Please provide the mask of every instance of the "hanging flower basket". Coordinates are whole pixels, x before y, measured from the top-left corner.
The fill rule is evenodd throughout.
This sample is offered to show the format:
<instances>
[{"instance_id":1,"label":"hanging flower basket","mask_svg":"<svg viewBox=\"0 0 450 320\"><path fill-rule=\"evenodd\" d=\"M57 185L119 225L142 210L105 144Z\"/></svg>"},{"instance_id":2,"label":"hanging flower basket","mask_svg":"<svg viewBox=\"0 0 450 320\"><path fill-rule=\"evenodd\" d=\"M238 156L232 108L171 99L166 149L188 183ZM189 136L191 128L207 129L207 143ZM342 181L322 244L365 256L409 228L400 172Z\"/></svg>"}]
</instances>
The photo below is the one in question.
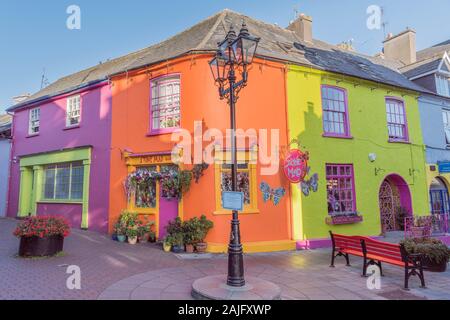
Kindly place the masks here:
<instances>
[{"instance_id":1,"label":"hanging flower basket","mask_svg":"<svg viewBox=\"0 0 450 320\"><path fill-rule=\"evenodd\" d=\"M53 256L63 251L64 238L70 234L70 226L66 219L61 217L49 216L43 217L30 217L19 223L19 224L14 232L14 235L20 238L19 256L24 257L36 257Z\"/></svg>"}]
</instances>

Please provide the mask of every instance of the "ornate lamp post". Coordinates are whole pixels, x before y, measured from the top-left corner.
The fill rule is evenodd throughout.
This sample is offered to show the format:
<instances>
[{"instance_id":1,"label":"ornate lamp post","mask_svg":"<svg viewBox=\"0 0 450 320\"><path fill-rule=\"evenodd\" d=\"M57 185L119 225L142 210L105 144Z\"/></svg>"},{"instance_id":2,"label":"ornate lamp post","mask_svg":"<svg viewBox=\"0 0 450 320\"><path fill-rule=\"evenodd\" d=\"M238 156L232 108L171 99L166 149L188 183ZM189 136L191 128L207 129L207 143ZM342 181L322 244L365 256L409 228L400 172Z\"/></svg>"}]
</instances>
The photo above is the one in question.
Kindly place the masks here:
<instances>
[{"instance_id":1,"label":"ornate lamp post","mask_svg":"<svg viewBox=\"0 0 450 320\"><path fill-rule=\"evenodd\" d=\"M250 35L245 22L243 22L239 35L236 34L232 27L223 41L218 44L219 48L214 59L210 61L211 70L215 81L219 87L219 91L220 99L227 99L230 109L232 161L231 167L232 175L232 191L237 192L237 166L236 133L236 111L235 107L238 99L240 90L246 86L248 81L248 66L252 63L260 39ZM232 287L241 287L245 286L243 254L243 248L241 242L239 216L238 211L233 211L231 225L231 233L229 245L228 272L227 284ZM241 78L238 82L237 73L240 73Z\"/></svg>"}]
</instances>

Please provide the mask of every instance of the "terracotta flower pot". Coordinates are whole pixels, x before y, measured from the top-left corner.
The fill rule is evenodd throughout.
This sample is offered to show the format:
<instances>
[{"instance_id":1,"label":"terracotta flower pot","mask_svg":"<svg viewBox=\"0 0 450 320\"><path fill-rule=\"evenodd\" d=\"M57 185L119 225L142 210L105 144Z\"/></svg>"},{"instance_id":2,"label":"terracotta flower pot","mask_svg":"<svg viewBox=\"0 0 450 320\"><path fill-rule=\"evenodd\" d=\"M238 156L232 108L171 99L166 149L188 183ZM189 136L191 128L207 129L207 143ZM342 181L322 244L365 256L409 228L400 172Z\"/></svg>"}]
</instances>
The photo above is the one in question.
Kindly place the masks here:
<instances>
[{"instance_id":1,"label":"terracotta flower pot","mask_svg":"<svg viewBox=\"0 0 450 320\"><path fill-rule=\"evenodd\" d=\"M439 273L446 272L447 268L447 262L443 262L439 263L439 264L425 257L423 260L423 266L425 271Z\"/></svg>"},{"instance_id":2,"label":"terracotta flower pot","mask_svg":"<svg viewBox=\"0 0 450 320\"><path fill-rule=\"evenodd\" d=\"M185 247L187 253L194 253L194 245L190 244L186 244Z\"/></svg>"},{"instance_id":3,"label":"terracotta flower pot","mask_svg":"<svg viewBox=\"0 0 450 320\"><path fill-rule=\"evenodd\" d=\"M199 243L197 244L196 245L196 249L198 253L205 253L207 249L207 243Z\"/></svg>"},{"instance_id":4,"label":"terracotta flower pot","mask_svg":"<svg viewBox=\"0 0 450 320\"><path fill-rule=\"evenodd\" d=\"M144 234L144 235L138 238L139 242L141 243L145 243L149 242L150 234Z\"/></svg>"},{"instance_id":5,"label":"terracotta flower pot","mask_svg":"<svg viewBox=\"0 0 450 320\"><path fill-rule=\"evenodd\" d=\"M21 237L20 239L19 256L24 257L38 257L53 256L58 253L63 251L64 237L60 235L56 236L52 236L43 238L35 237Z\"/></svg>"},{"instance_id":6,"label":"terracotta flower pot","mask_svg":"<svg viewBox=\"0 0 450 320\"><path fill-rule=\"evenodd\" d=\"M128 237L128 243L132 245L135 245L137 242L137 237Z\"/></svg>"}]
</instances>

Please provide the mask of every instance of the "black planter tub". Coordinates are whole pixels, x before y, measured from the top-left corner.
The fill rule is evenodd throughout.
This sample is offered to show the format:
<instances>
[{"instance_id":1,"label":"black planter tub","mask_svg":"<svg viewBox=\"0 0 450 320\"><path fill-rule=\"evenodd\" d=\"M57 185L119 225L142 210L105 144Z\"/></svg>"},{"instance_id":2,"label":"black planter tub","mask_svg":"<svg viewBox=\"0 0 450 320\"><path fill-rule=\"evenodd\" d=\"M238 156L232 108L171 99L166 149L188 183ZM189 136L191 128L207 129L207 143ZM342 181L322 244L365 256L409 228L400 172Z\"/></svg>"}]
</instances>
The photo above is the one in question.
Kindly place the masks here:
<instances>
[{"instance_id":1,"label":"black planter tub","mask_svg":"<svg viewBox=\"0 0 450 320\"><path fill-rule=\"evenodd\" d=\"M427 258L424 258L423 261L423 267L425 271L439 273L446 272L447 268L447 262L437 263Z\"/></svg>"},{"instance_id":2,"label":"black planter tub","mask_svg":"<svg viewBox=\"0 0 450 320\"><path fill-rule=\"evenodd\" d=\"M20 241L19 254L20 257L40 257L53 256L63 251L64 237L60 235L56 236L52 236L44 238L35 237L21 237Z\"/></svg>"}]
</instances>

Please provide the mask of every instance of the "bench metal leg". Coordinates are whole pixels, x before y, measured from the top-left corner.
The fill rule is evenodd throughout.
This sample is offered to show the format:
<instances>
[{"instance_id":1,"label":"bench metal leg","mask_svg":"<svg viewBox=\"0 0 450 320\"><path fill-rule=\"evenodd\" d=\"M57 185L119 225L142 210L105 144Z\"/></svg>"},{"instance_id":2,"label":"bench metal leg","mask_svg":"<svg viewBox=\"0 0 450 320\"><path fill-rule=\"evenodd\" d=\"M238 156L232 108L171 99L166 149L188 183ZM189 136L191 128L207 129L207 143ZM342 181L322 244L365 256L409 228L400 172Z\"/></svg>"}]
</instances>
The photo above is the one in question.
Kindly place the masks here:
<instances>
[{"instance_id":1,"label":"bench metal leg","mask_svg":"<svg viewBox=\"0 0 450 320\"><path fill-rule=\"evenodd\" d=\"M410 275L409 270L406 266L405 271L405 276L404 289L407 291L409 291L409 279Z\"/></svg>"},{"instance_id":2,"label":"bench metal leg","mask_svg":"<svg viewBox=\"0 0 450 320\"><path fill-rule=\"evenodd\" d=\"M347 265L345 266L350 267L351 266L350 261L349 254L345 254L345 257Z\"/></svg>"}]
</instances>

